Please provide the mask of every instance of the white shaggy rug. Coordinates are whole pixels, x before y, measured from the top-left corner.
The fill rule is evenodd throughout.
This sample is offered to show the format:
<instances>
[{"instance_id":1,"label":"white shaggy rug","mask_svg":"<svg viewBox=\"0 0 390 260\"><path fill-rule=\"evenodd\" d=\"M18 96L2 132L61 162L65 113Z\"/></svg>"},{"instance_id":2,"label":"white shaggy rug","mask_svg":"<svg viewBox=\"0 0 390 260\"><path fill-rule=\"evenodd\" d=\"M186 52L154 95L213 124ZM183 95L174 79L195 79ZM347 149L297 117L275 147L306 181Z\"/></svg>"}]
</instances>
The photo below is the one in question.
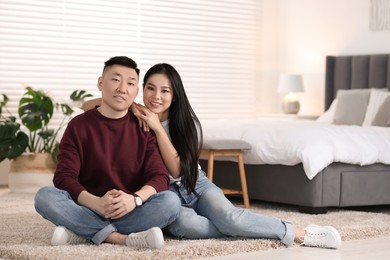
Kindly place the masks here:
<instances>
[{"instance_id":1,"label":"white shaggy rug","mask_svg":"<svg viewBox=\"0 0 390 260\"><path fill-rule=\"evenodd\" d=\"M7 259L193 259L264 250L273 250L286 247L279 242L274 240L260 239L231 238L219 239L191 240L182 240L166 237L166 242L164 248L159 250L139 249L134 249L123 246L104 244L100 246L92 245L82 245L50 246L50 240L55 226L36 213L33 204L33 194L13 193L3 187L0 191L0 258ZM330 209L326 215L311 215L299 213L296 207L251 201L251 211L280 218L291 222L298 226L304 227L308 224L315 223L321 225L333 225L340 231L343 241L388 236L390 232L390 207L383 207L371 208L367 211ZM235 204L240 204L241 200L234 200Z\"/></svg>"}]
</instances>

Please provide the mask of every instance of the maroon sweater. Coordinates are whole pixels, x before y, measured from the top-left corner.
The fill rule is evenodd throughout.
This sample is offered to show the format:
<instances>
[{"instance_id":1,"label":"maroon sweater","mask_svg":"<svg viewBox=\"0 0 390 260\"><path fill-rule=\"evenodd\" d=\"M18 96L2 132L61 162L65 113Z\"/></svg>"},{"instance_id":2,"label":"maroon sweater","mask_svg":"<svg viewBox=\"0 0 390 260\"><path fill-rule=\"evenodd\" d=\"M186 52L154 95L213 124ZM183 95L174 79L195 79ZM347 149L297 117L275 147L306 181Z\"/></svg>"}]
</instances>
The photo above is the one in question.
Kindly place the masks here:
<instances>
[{"instance_id":1,"label":"maroon sweater","mask_svg":"<svg viewBox=\"0 0 390 260\"><path fill-rule=\"evenodd\" d=\"M61 140L57 166L53 181L56 187L69 192L75 202L83 189L97 196L103 196L108 190L115 189L121 190L127 193L132 193L139 190L143 185L149 185L155 188L157 192L167 190L169 185L169 176L158 149L155 136L152 131L146 132L139 126L136 117L130 112L121 119L109 119L100 114L96 108L71 119Z\"/></svg>"}]
</instances>

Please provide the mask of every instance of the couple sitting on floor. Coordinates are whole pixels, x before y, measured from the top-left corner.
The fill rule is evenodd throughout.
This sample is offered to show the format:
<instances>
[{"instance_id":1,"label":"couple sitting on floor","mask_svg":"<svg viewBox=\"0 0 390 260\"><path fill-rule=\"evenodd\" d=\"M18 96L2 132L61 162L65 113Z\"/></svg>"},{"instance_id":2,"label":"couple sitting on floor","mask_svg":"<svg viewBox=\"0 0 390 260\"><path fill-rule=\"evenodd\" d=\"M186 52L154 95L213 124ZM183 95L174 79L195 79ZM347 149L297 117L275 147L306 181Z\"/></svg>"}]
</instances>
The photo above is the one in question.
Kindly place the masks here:
<instances>
[{"instance_id":1,"label":"couple sitting on floor","mask_svg":"<svg viewBox=\"0 0 390 260\"><path fill-rule=\"evenodd\" d=\"M107 60L97 84L101 94L101 99L88 101L84 105L85 112L70 121L60 143L57 166L53 180L55 187L42 187L35 196L35 207L38 213L57 226L51 241L52 245L59 245L91 242L95 244L108 243L157 249L162 248L165 242L162 229L172 236L191 239L216 238L228 236L239 237L276 239L288 246L296 242L303 245L330 248L338 248L342 242L337 230L329 226L308 225L305 229L298 228L288 222L272 217L255 214L246 209L236 207L224 196L223 192L208 179L198 164L199 152L202 141L202 127L187 98L180 75L170 64L155 64L145 74L143 84L143 106L133 102L138 93L139 70L136 63L128 57L118 56Z\"/></svg>"}]
</instances>

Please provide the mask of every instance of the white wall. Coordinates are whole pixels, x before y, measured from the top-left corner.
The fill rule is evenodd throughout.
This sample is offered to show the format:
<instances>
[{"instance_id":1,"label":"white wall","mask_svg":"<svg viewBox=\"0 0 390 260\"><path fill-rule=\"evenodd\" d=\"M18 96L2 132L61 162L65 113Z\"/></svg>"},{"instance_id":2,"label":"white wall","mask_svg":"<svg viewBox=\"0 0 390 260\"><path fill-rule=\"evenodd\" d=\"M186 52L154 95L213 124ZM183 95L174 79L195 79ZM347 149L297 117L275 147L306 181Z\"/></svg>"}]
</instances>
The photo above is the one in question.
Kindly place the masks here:
<instances>
[{"instance_id":1,"label":"white wall","mask_svg":"<svg viewBox=\"0 0 390 260\"><path fill-rule=\"evenodd\" d=\"M268 113L280 112L279 104L280 98L276 91L278 74L283 72L303 74L305 92L300 94L301 102L301 110L298 114L306 114L315 115L323 112L324 102L324 87L325 55L371 54L390 53L390 30L384 31L369 31L370 0L263 0L262 9L263 14L261 23L261 27L266 36L259 43L259 56L260 62L259 69L261 77L258 86L258 112Z\"/></svg>"}]
</instances>

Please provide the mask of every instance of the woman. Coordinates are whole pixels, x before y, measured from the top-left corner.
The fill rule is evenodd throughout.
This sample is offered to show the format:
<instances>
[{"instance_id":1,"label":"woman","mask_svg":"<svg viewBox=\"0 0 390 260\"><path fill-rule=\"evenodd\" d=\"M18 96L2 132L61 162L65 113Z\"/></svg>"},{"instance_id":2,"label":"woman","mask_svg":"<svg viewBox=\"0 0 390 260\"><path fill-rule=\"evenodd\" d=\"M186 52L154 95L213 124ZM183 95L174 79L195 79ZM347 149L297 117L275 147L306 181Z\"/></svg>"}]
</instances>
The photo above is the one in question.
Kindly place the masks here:
<instances>
[{"instance_id":1,"label":"woman","mask_svg":"<svg viewBox=\"0 0 390 260\"><path fill-rule=\"evenodd\" d=\"M200 149L202 141L201 125L187 98L181 78L175 68L168 64L163 63L155 65L148 70L144 77L143 84L143 100L145 107L138 104L133 104L131 110L139 118L140 124L146 131L153 130L156 135L159 148L165 164L171 175L170 189L178 195L182 203L182 207L179 217L164 230L176 237L192 239L215 238L227 236L240 237L277 239L289 247L295 241L302 245L329 248L338 248L342 242L337 230L332 227L323 227L315 225L310 225L304 229L296 228L291 223L275 218L253 213L246 209L235 207L224 195L222 191L207 178L198 163Z\"/></svg>"}]
</instances>

